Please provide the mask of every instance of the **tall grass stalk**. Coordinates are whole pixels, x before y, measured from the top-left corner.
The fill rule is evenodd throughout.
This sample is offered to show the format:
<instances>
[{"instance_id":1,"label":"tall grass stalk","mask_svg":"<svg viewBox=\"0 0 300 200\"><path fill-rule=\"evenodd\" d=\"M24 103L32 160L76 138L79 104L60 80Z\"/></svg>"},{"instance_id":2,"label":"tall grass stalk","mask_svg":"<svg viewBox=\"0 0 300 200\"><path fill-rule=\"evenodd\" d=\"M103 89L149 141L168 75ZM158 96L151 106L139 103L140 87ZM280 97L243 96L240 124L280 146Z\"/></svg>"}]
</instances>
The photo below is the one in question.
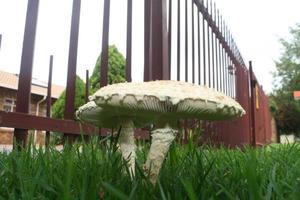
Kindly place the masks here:
<instances>
[{"instance_id":1,"label":"tall grass stalk","mask_svg":"<svg viewBox=\"0 0 300 200\"><path fill-rule=\"evenodd\" d=\"M136 175L132 181L126 164L116 146L115 140L111 138L101 140L94 138L86 143L77 143L61 151L56 150L53 146L48 148L37 148L31 145L25 149L8 153L0 153L0 199L125 199L248 199L297 199L300 195L300 145L296 144L271 146L255 149L248 147L244 149L233 149L205 147L197 147L191 141L187 146L172 145L168 156L161 170L158 182L154 187L149 181L142 169L142 165L145 161L149 147L148 143L139 147L137 155Z\"/></svg>"}]
</instances>

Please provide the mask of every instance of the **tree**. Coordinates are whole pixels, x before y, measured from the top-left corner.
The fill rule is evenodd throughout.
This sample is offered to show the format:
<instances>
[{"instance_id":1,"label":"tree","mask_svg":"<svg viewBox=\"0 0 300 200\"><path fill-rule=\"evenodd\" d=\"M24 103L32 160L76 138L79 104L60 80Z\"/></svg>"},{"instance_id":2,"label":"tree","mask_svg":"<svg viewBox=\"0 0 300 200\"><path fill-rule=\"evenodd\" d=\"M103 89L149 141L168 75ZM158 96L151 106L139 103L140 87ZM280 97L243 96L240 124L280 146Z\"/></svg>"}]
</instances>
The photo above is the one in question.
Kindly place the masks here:
<instances>
[{"instance_id":1,"label":"tree","mask_svg":"<svg viewBox=\"0 0 300 200\"><path fill-rule=\"evenodd\" d=\"M125 59L123 55L119 52L115 45L109 46L108 74L108 83L110 84L122 82L125 82ZM74 113L81 106L85 103L85 84L82 79L78 76L76 76L75 102L75 108ZM90 87L91 92L89 93L93 93L100 88L100 75L101 55L97 59L95 67L92 75L90 79ZM52 107L52 117L58 119L64 118L65 96L65 90L63 92Z\"/></svg>"},{"instance_id":2,"label":"tree","mask_svg":"<svg viewBox=\"0 0 300 200\"><path fill-rule=\"evenodd\" d=\"M74 113L81 105L85 104L85 84L82 79L78 76L76 76L75 95L74 109ZM57 100L54 104L52 108L52 117L58 119L63 119L64 117L65 99L66 91L63 91L59 98Z\"/></svg>"},{"instance_id":3,"label":"tree","mask_svg":"<svg viewBox=\"0 0 300 200\"><path fill-rule=\"evenodd\" d=\"M280 59L276 64L276 72L272 75L274 75L274 82L275 88L273 92L270 96L270 108L274 115L277 123L279 133L282 134L292 133L296 135L300 136L300 102L295 101L293 98L293 91L300 90L300 23L294 27L296 28L291 28L290 31L292 39L288 40L282 39L280 41L283 47L283 52L281 55Z\"/></svg>"},{"instance_id":4,"label":"tree","mask_svg":"<svg viewBox=\"0 0 300 200\"><path fill-rule=\"evenodd\" d=\"M119 52L115 45L110 45L109 48L108 53L109 57L108 62L108 84L118 83L121 82L125 82L125 59L123 55ZM90 80L91 93L93 93L98 89L100 88L100 72L101 60L101 56L98 57L98 58Z\"/></svg>"},{"instance_id":5,"label":"tree","mask_svg":"<svg viewBox=\"0 0 300 200\"><path fill-rule=\"evenodd\" d=\"M123 56L114 45L109 47L108 74L108 82L109 84L121 82L125 82L125 59ZM75 100L75 108L74 113L81 105L85 104L85 84L82 79L78 76L76 76ZM52 117L55 118L60 119L64 118L65 96L65 90L63 92L52 107ZM99 56L96 62L95 69L94 67L93 73L90 79L91 92L89 93L94 93L100 86L100 73L101 57Z\"/></svg>"},{"instance_id":6,"label":"tree","mask_svg":"<svg viewBox=\"0 0 300 200\"><path fill-rule=\"evenodd\" d=\"M109 46L108 75L108 84L118 83L121 82L125 82L125 59L123 55L119 52L115 45L111 45L113 46ZM74 113L75 113L77 109L81 106L85 104L85 84L82 79L78 76L76 76L75 100ZM100 88L100 75L101 55L97 59L96 64L90 79L90 94L94 93L98 89ZM52 107L52 117L58 119L64 119L65 97L65 90L63 92ZM57 133L53 135L56 142L60 142L62 134L61 133Z\"/></svg>"}]
</instances>

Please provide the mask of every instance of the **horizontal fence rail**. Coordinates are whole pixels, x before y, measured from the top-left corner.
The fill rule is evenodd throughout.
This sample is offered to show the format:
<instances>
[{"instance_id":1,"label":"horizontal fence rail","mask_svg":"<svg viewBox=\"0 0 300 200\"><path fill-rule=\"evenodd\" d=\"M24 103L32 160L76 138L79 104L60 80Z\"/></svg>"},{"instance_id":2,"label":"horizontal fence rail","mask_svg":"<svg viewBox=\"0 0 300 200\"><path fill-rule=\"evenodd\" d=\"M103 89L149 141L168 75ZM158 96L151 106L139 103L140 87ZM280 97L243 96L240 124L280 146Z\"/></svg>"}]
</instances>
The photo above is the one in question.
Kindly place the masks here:
<instances>
[{"instance_id":1,"label":"horizontal fence rail","mask_svg":"<svg viewBox=\"0 0 300 200\"><path fill-rule=\"evenodd\" d=\"M217 122L201 122L204 130L203 137L200 142L206 142L210 141L215 144L224 144L228 146L240 146L245 144L260 145L270 142L271 135L270 116L268 109L268 101L267 97L258 83L252 70L252 66L248 69L228 27L225 23L219 11L211 1L195 0L144 0L144 55L138 55L144 58L144 81L170 79L194 83L200 85L205 85L218 91L222 92L238 101L246 111L246 115L236 120ZM39 0L29 0L26 19L17 103L17 113L0 112L0 126L16 127L15 135L17 142L25 144L28 129L34 129L64 132L66 136L71 137L78 134L83 126L85 135L96 132L104 135L109 131L104 129L100 131L95 127L84 125L74 121L74 107L76 68L81 0L73 0L71 24L66 97L65 114L65 120L55 120L50 118L49 111L52 104L48 102L47 117L37 117L28 114L32 68L33 53ZM101 57L100 86L102 87L108 84L108 60L109 34L111 7L111 0L104 0L103 11L102 48ZM133 13L133 0L127 0L126 39L126 58L125 77L128 82L132 81L132 62L135 58L132 53ZM146 130L137 130L138 137L149 138ZM87 72L86 77L86 87L89 88L89 76ZM52 61L51 57L49 68L52 68ZM51 75L48 80L51 86ZM22 121L27 120L30 126ZM90 92L86 89L86 97ZM48 97L52 95L48 93ZM39 124L33 122L40 122Z\"/></svg>"},{"instance_id":2,"label":"horizontal fence rail","mask_svg":"<svg viewBox=\"0 0 300 200\"><path fill-rule=\"evenodd\" d=\"M6 127L23 129L30 130L42 130L56 132L67 132L71 133L75 135L99 135L99 130L101 136L106 136L111 134L112 130L110 129L106 129L102 128L100 131L98 128L91 125L79 122L74 121L74 120L52 119L48 117L35 116L22 113L12 112L8 112L0 111L0 126ZM147 130L138 129L134 131L137 138L149 139L149 135Z\"/></svg>"}]
</instances>

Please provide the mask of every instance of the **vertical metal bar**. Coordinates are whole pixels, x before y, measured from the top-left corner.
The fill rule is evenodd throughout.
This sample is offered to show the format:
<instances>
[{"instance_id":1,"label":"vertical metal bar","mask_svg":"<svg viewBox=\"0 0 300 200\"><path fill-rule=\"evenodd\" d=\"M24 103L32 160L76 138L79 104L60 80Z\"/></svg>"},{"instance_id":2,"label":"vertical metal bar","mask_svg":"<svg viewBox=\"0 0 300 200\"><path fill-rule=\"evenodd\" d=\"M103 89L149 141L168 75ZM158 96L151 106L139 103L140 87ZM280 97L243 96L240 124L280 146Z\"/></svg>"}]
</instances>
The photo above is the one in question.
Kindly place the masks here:
<instances>
[{"instance_id":1,"label":"vertical metal bar","mask_svg":"<svg viewBox=\"0 0 300 200\"><path fill-rule=\"evenodd\" d=\"M225 69L224 56L224 48L222 43L220 44L221 46L221 56L222 64L221 68L222 70L221 75L222 79L221 77L222 81L221 81L222 83L222 91L225 95L225 77L224 72L225 74L224 70L225 72L224 67ZM220 27L222 38L224 34L223 27L224 27L223 24L222 16L219 18L221 18L220 21Z\"/></svg>"},{"instance_id":2,"label":"vertical metal bar","mask_svg":"<svg viewBox=\"0 0 300 200\"><path fill-rule=\"evenodd\" d=\"M266 108L267 106L265 101L266 101L262 86L261 85L260 90L262 94L260 96L260 100L262 104L262 111L261 109L262 114L262 118L263 118L262 122L264 125L263 143L266 144L267 142L268 137L267 139L268 130L267 132L268 123L266 123Z\"/></svg>"},{"instance_id":3,"label":"vertical metal bar","mask_svg":"<svg viewBox=\"0 0 300 200\"><path fill-rule=\"evenodd\" d=\"M200 11L198 6L197 15L197 20L198 36L198 83L200 86L201 82L201 59L200 55L201 57L200 38Z\"/></svg>"},{"instance_id":4,"label":"vertical metal bar","mask_svg":"<svg viewBox=\"0 0 300 200\"><path fill-rule=\"evenodd\" d=\"M228 52L227 55L227 64L226 68L227 72L226 74L227 76L227 84L228 92L228 96L230 96L230 91L231 93L230 88L230 75L229 71L230 59Z\"/></svg>"},{"instance_id":5,"label":"vertical metal bar","mask_svg":"<svg viewBox=\"0 0 300 200\"><path fill-rule=\"evenodd\" d=\"M219 92L219 78L218 74L219 76L218 71L219 66L218 59L218 42L217 35L215 35L215 47L216 63L216 88ZM216 5L214 2L214 15L215 23L217 26L217 14L216 9ZM217 28L218 30L218 27Z\"/></svg>"},{"instance_id":6,"label":"vertical metal bar","mask_svg":"<svg viewBox=\"0 0 300 200\"><path fill-rule=\"evenodd\" d=\"M51 95L52 89L52 79L53 63L53 55L50 56L49 67L48 83L47 92L47 99L46 116L49 117L50 117L51 113L51 106L52 100L51 102L52 93ZM45 145L46 147L49 146L50 142L50 131L46 131L45 141Z\"/></svg>"},{"instance_id":7,"label":"vertical metal bar","mask_svg":"<svg viewBox=\"0 0 300 200\"><path fill-rule=\"evenodd\" d=\"M232 81L231 83L232 79L231 81L232 77L230 71L230 69L228 69L228 83L229 91L229 96L232 97ZM229 68L230 65L231 67L231 60L229 56L228 55L229 65L228 63L228 68Z\"/></svg>"},{"instance_id":8,"label":"vertical metal bar","mask_svg":"<svg viewBox=\"0 0 300 200\"><path fill-rule=\"evenodd\" d=\"M145 8L144 15L144 81L149 81L150 79L150 66L149 61L150 61L149 57L150 49L150 17L151 5L151 1L149 0L144 0L144 10Z\"/></svg>"},{"instance_id":9,"label":"vertical metal bar","mask_svg":"<svg viewBox=\"0 0 300 200\"><path fill-rule=\"evenodd\" d=\"M185 0L185 82L188 82L188 18L187 11L188 13L188 8L187 1L189 0Z\"/></svg>"},{"instance_id":10,"label":"vertical metal bar","mask_svg":"<svg viewBox=\"0 0 300 200\"><path fill-rule=\"evenodd\" d=\"M206 48L205 33L205 19L202 13L203 18L202 16L202 27L203 43L203 69L204 81L204 85L208 84L206 82L206 66L207 68L206 63ZM203 3L203 0L202 1Z\"/></svg>"},{"instance_id":11,"label":"vertical metal bar","mask_svg":"<svg viewBox=\"0 0 300 200\"><path fill-rule=\"evenodd\" d=\"M225 48L223 49L224 51L224 66L223 70L224 76L224 92L227 96L228 89L227 91L227 76L226 72L228 71L226 71L227 65L227 56Z\"/></svg>"},{"instance_id":12,"label":"vertical metal bar","mask_svg":"<svg viewBox=\"0 0 300 200\"><path fill-rule=\"evenodd\" d=\"M192 83L195 83L195 46L194 41L195 43L194 28L194 0L191 0L192 16Z\"/></svg>"},{"instance_id":13,"label":"vertical metal bar","mask_svg":"<svg viewBox=\"0 0 300 200\"><path fill-rule=\"evenodd\" d=\"M223 21L223 33L224 41L227 42L226 39L226 28L225 21Z\"/></svg>"},{"instance_id":14,"label":"vertical metal bar","mask_svg":"<svg viewBox=\"0 0 300 200\"><path fill-rule=\"evenodd\" d=\"M219 48L218 47L219 55L219 87L220 91L223 91L222 78L222 69L223 65L222 58L222 54L221 50L222 48L222 44L220 43L218 44Z\"/></svg>"},{"instance_id":15,"label":"vertical metal bar","mask_svg":"<svg viewBox=\"0 0 300 200\"><path fill-rule=\"evenodd\" d=\"M218 60L219 62L218 53L218 40L216 36L215 39L215 53L216 59L215 57L216 61L216 67L215 65L216 69L215 67L216 75L216 88L218 92L219 90L219 65Z\"/></svg>"},{"instance_id":16,"label":"vertical metal bar","mask_svg":"<svg viewBox=\"0 0 300 200\"><path fill-rule=\"evenodd\" d=\"M215 60L214 49L214 33L212 27L211 28L211 39L212 55L212 87L215 88L215 62L214 58ZM211 16L215 15L213 14L212 1L210 1ZM213 21L214 23L214 20Z\"/></svg>"},{"instance_id":17,"label":"vertical metal bar","mask_svg":"<svg viewBox=\"0 0 300 200\"><path fill-rule=\"evenodd\" d=\"M215 63L214 58L215 60L214 50L215 52L214 45L214 35L212 31L211 43L212 47L212 87L215 88Z\"/></svg>"},{"instance_id":18,"label":"vertical metal bar","mask_svg":"<svg viewBox=\"0 0 300 200\"><path fill-rule=\"evenodd\" d=\"M86 78L85 93L85 101L86 103L90 100L88 98L89 96L89 90L90 86L89 81L89 70L86 70Z\"/></svg>"},{"instance_id":19,"label":"vertical metal bar","mask_svg":"<svg viewBox=\"0 0 300 200\"><path fill-rule=\"evenodd\" d=\"M232 76L233 70L231 73L228 69L229 82L228 86L229 85L230 92L230 96L233 97L233 94L232 96L233 92L233 87L232 80ZM229 56L229 64L232 68L233 67L232 65L232 61Z\"/></svg>"},{"instance_id":20,"label":"vertical metal bar","mask_svg":"<svg viewBox=\"0 0 300 200\"><path fill-rule=\"evenodd\" d=\"M180 38L181 35L179 34L181 33L180 30L181 27L179 26L181 25L180 20L180 0L178 0L177 5L177 80L180 81L180 61L181 63L180 55L181 57L180 52L180 46L181 48L180 41L181 41Z\"/></svg>"},{"instance_id":21,"label":"vertical metal bar","mask_svg":"<svg viewBox=\"0 0 300 200\"><path fill-rule=\"evenodd\" d=\"M225 66L225 70L226 82L226 93L228 97L229 95L229 89L228 80L229 76L228 69L229 59L228 61L228 56L227 52L225 52L226 55L225 60L225 64L226 62Z\"/></svg>"},{"instance_id":22,"label":"vertical metal bar","mask_svg":"<svg viewBox=\"0 0 300 200\"><path fill-rule=\"evenodd\" d=\"M167 0L162 0L158 2L161 2L162 12L161 23L162 23L161 27L162 37L162 60L162 79L165 80L170 80L171 76L170 65L169 60L171 55L169 51L168 29L167 12L168 11L167 4Z\"/></svg>"},{"instance_id":23,"label":"vertical metal bar","mask_svg":"<svg viewBox=\"0 0 300 200\"><path fill-rule=\"evenodd\" d=\"M229 63L230 69L228 69L229 83L230 98L231 96L233 99L233 81L232 83L233 69L232 61L229 57Z\"/></svg>"},{"instance_id":24,"label":"vertical metal bar","mask_svg":"<svg viewBox=\"0 0 300 200\"><path fill-rule=\"evenodd\" d=\"M89 77L89 70L86 70L85 90L85 102L86 104L89 100L89 97L88 99L89 95L90 86ZM90 137L88 136L90 135L84 135L83 138L85 141L88 141Z\"/></svg>"},{"instance_id":25,"label":"vertical metal bar","mask_svg":"<svg viewBox=\"0 0 300 200\"><path fill-rule=\"evenodd\" d=\"M234 69L233 80L234 90L234 94L233 95L236 100L237 98L237 87L236 82L237 78L236 80L237 74L237 66L234 65Z\"/></svg>"},{"instance_id":26,"label":"vertical metal bar","mask_svg":"<svg viewBox=\"0 0 300 200\"><path fill-rule=\"evenodd\" d=\"M229 47L229 52L231 49L231 45L230 36L230 32L228 26L226 26L227 34L227 44Z\"/></svg>"},{"instance_id":27,"label":"vertical metal bar","mask_svg":"<svg viewBox=\"0 0 300 200\"><path fill-rule=\"evenodd\" d=\"M230 34L230 42L231 50L233 53L235 57L234 51L235 53L234 48L233 39L231 33Z\"/></svg>"},{"instance_id":28,"label":"vertical metal bar","mask_svg":"<svg viewBox=\"0 0 300 200\"><path fill-rule=\"evenodd\" d=\"M232 97L232 81L231 83L232 79L232 76L229 68L228 71L228 82L229 92L229 96ZM231 60L229 56L228 57L229 62L228 67L231 66Z\"/></svg>"},{"instance_id":29,"label":"vertical metal bar","mask_svg":"<svg viewBox=\"0 0 300 200\"><path fill-rule=\"evenodd\" d=\"M110 4L110 0L104 0L104 6L103 25L102 44L101 63L101 68L100 72L101 76L100 81L100 87L106 86L108 83L108 59L109 37L109 30Z\"/></svg>"},{"instance_id":30,"label":"vertical metal bar","mask_svg":"<svg viewBox=\"0 0 300 200\"><path fill-rule=\"evenodd\" d=\"M251 104L251 124L252 142L252 146L256 146L256 128L255 116L256 118L255 111L255 91L256 81L255 81L253 76L252 61L249 61L249 72L250 84Z\"/></svg>"},{"instance_id":31,"label":"vertical metal bar","mask_svg":"<svg viewBox=\"0 0 300 200\"><path fill-rule=\"evenodd\" d=\"M132 50L132 0L128 0L127 3L127 33L126 50L126 80L127 82L131 82L132 79L131 74L131 68Z\"/></svg>"},{"instance_id":32,"label":"vertical metal bar","mask_svg":"<svg viewBox=\"0 0 300 200\"><path fill-rule=\"evenodd\" d=\"M169 74L170 72L169 77L171 77L171 61L172 45L172 0L169 0L169 9L168 26L168 50L169 56L168 54Z\"/></svg>"},{"instance_id":33,"label":"vertical metal bar","mask_svg":"<svg viewBox=\"0 0 300 200\"><path fill-rule=\"evenodd\" d=\"M235 70L233 60L232 63L233 68L231 76L232 92L232 98L235 98L235 86L234 82Z\"/></svg>"},{"instance_id":34,"label":"vertical metal bar","mask_svg":"<svg viewBox=\"0 0 300 200\"><path fill-rule=\"evenodd\" d=\"M228 80L228 53L225 48L225 74L226 80L225 78L226 82L225 81L226 89L226 94L228 97L229 93ZM228 34L227 27L228 26L224 25L225 31L224 30L226 43L228 46Z\"/></svg>"},{"instance_id":35,"label":"vertical metal bar","mask_svg":"<svg viewBox=\"0 0 300 200\"><path fill-rule=\"evenodd\" d=\"M235 98L236 90L235 79L236 73L236 69L234 64L232 61L233 68L232 81L233 91L232 92L233 98Z\"/></svg>"},{"instance_id":36,"label":"vertical metal bar","mask_svg":"<svg viewBox=\"0 0 300 200\"><path fill-rule=\"evenodd\" d=\"M163 0L162 2L161 0L162 12L162 19L161 17L162 23L161 21L162 25L162 50L163 54L162 67L163 67L162 72L163 72L162 79L165 80L170 80L171 78L171 70L169 60L171 57L171 52L169 52L169 42L168 37L169 39L168 32L168 23L167 18L168 20L167 10L168 12L167 4L167 0Z\"/></svg>"},{"instance_id":37,"label":"vertical metal bar","mask_svg":"<svg viewBox=\"0 0 300 200\"><path fill-rule=\"evenodd\" d=\"M238 74L237 73L238 67L242 66L238 64L239 65L234 66L236 67L235 70L236 68L235 73L235 82L234 80L235 86L235 96L237 99L238 93L238 87L237 83L238 79L237 78Z\"/></svg>"},{"instance_id":38,"label":"vertical metal bar","mask_svg":"<svg viewBox=\"0 0 300 200\"><path fill-rule=\"evenodd\" d=\"M221 92L225 93L224 92L224 88L223 73L224 64L223 59L223 48L221 43L219 44L220 48L219 46L220 50L220 86Z\"/></svg>"},{"instance_id":39,"label":"vertical metal bar","mask_svg":"<svg viewBox=\"0 0 300 200\"><path fill-rule=\"evenodd\" d=\"M236 59L237 57L236 50L234 40L231 34L231 40L233 55Z\"/></svg>"},{"instance_id":40,"label":"vertical metal bar","mask_svg":"<svg viewBox=\"0 0 300 200\"><path fill-rule=\"evenodd\" d=\"M75 104L76 72L77 59L78 39L79 30L80 12L81 0L73 0L72 16L71 23L70 40L69 47L68 68L67 76L66 97L65 103L64 118L66 119L73 120L74 118ZM76 138L76 135L71 134L69 133L64 134L65 138L66 139L71 141Z\"/></svg>"},{"instance_id":41,"label":"vertical metal bar","mask_svg":"<svg viewBox=\"0 0 300 200\"><path fill-rule=\"evenodd\" d=\"M38 12L39 0L29 0L28 2L24 34L23 43L20 71L17 94L16 111L24 113L29 113L29 107L31 100L31 85L32 73L33 63L34 51L36 31L37 20L38 16ZM21 129L14 129L14 135L16 143L18 148L21 146L25 147L28 133L27 130Z\"/></svg>"},{"instance_id":42,"label":"vertical metal bar","mask_svg":"<svg viewBox=\"0 0 300 200\"><path fill-rule=\"evenodd\" d=\"M225 21L223 21L224 27L223 25L224 30L223 34L224 32L224 37L226 44L227 42L227 32L226 28Z\"/></svg>"},{"instance_id":43,"label":"vertical metal bar","mask_svg":"<svg viewBox=\"0 0 300 200\"><path fill-rule=\"evenodd\" d=\"M221 54L221 49L222 45L220 40L219 39L218 47L219 63L219 91L222 91L222 77L221 79L222 69ZM218 29L221 30L220 23L220 19L219 10L217 11L218 21Z\"/></svg>"},{"instance_id":44,"label":"vertical metal bar","mask_svg":"<svg viewBox=\"0 0 300 200\"><path fill-rule=\"evenodd\" d=\"M234 75L235 71L233 62L231 59L231 65L233 69L232 68L231 79L231 93L233 99L234 97L234 88L235 90L234 81Z\"/></svg>"},{"instance_id":45,"label":"vertical metal bar","mask_svg":"<svg viewBox=\"0 0 300 200\"><path fill-rule=\"evenodd\" d=\"M169 66L168 62L169 58L168 49L168 40L167 17L167 13L166 0L152 0L151 4L150 33L150 56L149 54L150 62L150 66L152 69L152 75L151 73L152 80L170 80L169 73Z\"/></svg>"},{"instance_id":46,"label":"vertical metal bar","mask_svg":"<svg viewBox=\"0 0 300 200\"><path fill-rule=\"evenodd\" d=\"M223 91L225 95L227 93L226 82L226 52L224 48L222 49L223 55L222 54L223 62Z\"/></svg>"},{"instance_id":47,"label":"vertical metal bar","mask_svg":"<svg viewBox=\"0 0 300 200\"><path fill-rule=\"evenodd\" d=\"M211 60L210 51L210 30L209 23L207 20L207 44L208 60L208 86L211 87L211 71L210 60L211 62L210 58ZM208 0L207 1L207 7L206 9L208 14L209 14L209 10L208 5L209 7L208 2Z\"/></svg>"}]
</instances>

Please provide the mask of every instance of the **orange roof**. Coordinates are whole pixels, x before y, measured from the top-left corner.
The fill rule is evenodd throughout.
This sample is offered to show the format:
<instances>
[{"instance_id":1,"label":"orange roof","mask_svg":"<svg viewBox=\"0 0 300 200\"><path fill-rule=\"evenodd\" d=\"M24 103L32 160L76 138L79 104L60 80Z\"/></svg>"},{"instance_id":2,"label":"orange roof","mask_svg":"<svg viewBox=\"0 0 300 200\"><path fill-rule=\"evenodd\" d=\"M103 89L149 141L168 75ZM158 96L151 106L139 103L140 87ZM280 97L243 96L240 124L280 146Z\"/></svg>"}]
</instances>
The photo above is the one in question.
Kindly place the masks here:
<instances>
[{"instance_id":1,"label":"orange roof","mask_svg":"<svg viewBox=\"0 0 300 200\"><path fill-rule=\"evenodd\" d=\"M0 87L16 90L17 90L18 86L18 82L19 78L17 74L14 74L6 72L0 70ZM34 94L44 96L48 95L47 94L47 83L34 79L32 80L31 93ZM52 92L51 90L52 97L57 99L62 92L63 92L64 88L65 87L53 84L52 85Z\"/></svg>"}]
</instances>

